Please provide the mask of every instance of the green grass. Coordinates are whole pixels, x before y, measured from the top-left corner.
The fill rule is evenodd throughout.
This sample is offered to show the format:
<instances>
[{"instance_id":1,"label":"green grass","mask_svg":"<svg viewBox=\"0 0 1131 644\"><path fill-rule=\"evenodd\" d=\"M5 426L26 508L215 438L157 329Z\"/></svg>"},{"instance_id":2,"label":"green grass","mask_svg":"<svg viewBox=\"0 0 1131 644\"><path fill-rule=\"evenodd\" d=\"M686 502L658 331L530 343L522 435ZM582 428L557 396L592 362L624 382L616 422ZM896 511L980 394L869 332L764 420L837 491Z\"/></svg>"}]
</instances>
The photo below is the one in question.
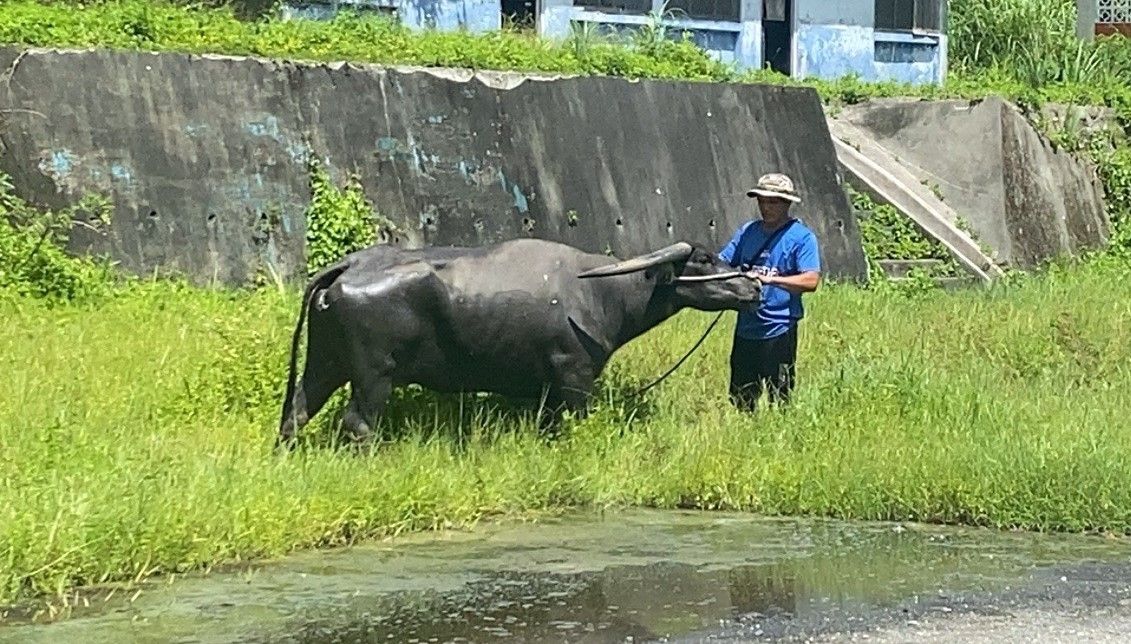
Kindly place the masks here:
<instances>
[{"instance_id":1,"label":"green grass","mask_svg":"<svg viewBox=\"0 0 1131 644\"><path fill-rule=\"evenodd\" d=\"M0 599L62 591L74 585L127 579L406 530L461 524L487 516L579 505L689 506L851 518L938 521L1045 530L1131 531L1131 328L1131 286L1124 268L1100 265L1066 270L982 293L900 295L836 285L811 297L801 345L799 398L793 408L744 418L728 408L724 395L729 324L721 326L695 357L637 407L625 403L622 393L662 372L697 336L710 317L688 312L627 347L612 365L596 412L559 443L541 443L522 414L477 403L461 408L457 402L408 392L394 404L393 415L408 433L367 457L322 447L332 413L313 425L306 446L287 456L271 451L296 297L267 291L229 295L162 284L136 286L102 306L53 306L0 297L0 369L9 376L0 403Z\"/></svg>"}]
</instances>

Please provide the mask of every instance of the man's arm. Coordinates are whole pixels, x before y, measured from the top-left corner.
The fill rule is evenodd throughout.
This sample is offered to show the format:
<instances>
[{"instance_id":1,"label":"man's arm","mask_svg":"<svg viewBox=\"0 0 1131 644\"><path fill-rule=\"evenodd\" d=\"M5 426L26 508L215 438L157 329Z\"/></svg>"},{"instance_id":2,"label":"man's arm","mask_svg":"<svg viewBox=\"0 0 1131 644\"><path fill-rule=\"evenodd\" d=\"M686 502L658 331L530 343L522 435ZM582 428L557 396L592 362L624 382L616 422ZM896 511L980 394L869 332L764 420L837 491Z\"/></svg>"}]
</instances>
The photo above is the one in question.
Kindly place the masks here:
<instances>
[{"instance_id":1,"label":"man's arm","mask_svg":"<svg viewBox=\"0 0 1131 644\"><path fill-rule=\"evenodd\" d=\"M787 276L779 275L761 276L760 279L766 284L771 284L785 289L793 293L801 293L812 292L818 289L820 281L820 271L806 271L798 274Z\"/></svg>"},{"instance_id":2,"label":"man's arm","mask_svg":"<svg viewBox=\"0 0 1131 644\"><path fill-rule=\"evenodd\" d=\"M779 275L767 276L763 279L763 283L770 284L781 287L795 294L817 291L821 278L821 267L819 249L815 235L809 234L796 250L796 265L798 269L797 274L787 276Z\"/></svg>"}]
</instances>

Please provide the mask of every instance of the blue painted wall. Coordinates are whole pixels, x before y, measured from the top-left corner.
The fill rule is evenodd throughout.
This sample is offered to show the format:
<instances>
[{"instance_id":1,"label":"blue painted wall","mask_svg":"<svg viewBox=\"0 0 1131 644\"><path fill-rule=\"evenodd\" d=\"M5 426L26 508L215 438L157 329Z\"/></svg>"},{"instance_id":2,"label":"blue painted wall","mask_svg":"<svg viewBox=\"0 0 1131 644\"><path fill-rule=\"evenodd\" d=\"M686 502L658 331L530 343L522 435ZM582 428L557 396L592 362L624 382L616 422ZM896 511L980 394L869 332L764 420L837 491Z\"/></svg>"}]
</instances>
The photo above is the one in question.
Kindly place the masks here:
<instances>
[{"instance_id":1,"label":"blue painted wall","mask_svg":"<svg viewBox=\"0 0 1131 644\"><path fill-rule=\"evenodd\" d=\"M833 79L854 73L862 79L870 81L895 81L916 84L941 84L946 77L947 38L945 34L920 35L908 33L879 31L874 28L874 0L796 0L797 12L795 39L794 76Z\"/></svg>"}]
</instances>

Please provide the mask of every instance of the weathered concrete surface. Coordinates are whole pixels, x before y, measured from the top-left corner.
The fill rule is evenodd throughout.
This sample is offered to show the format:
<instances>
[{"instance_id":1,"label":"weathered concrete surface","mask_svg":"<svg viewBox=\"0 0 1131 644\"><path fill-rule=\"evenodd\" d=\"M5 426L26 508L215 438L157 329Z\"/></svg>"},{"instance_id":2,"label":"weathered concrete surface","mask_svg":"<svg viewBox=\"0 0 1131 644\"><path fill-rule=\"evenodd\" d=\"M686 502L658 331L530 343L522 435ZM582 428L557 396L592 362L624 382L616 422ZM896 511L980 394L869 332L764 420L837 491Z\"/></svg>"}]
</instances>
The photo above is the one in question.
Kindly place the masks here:
<instances>
[{"instance_id":1,"label":"weathered concrete surface","mask_svg":"<svg viewBox=\"0 0 1131 644\"><path fill-rule=\"evenodd\" d=\"M835 117L867 133L923 184L937 190L946 204L969 224L978 239L990 248L1000 264L1029 268L1055 256L1102 247L1107 243L1110 227L1103 203L1103 192L1093 170L1067 152L1055 148L1015 107L995 97L979 102L881 100L848 107Z\"/></svg>"},{"instance_id":2,"label":"weathered concrete surface","mask_svg":"<svg viewBox=\"0 0 1131 644\"><path fill-rule=\"evenodd\" d=\"M839 160L854 187L882 203L888 203L913 220L922 231L942 244L958 262L977 279L990 281L1004 274L993 258L982 251L977 242L955 224L957 216L948 205L920 183L917 177L866 132L846 122L830 119L828 123L835 142Z\"/></svg>"},{"instance_id":3,"label":"weathered concrete surface","mask_svg":"<svg viewBox=\"0 0 1131 644\"><path fill-rule=\"evenodd\" d=\"M79 235L79 247L110 251L129 270L145 274L157 267L180 270L198 279L239 284L265 265L289 277L301 270L309 154L317 154L337 178L357 172L370 200L404 232L393 241L402 245L481 244L526 235L558 240L589 250L631 254L687 238L721 246L754 209L744 193L760 173L778 169L794 175L806 201L797 211L818 235L831 277L863 280L866 272L857 226L837 174L835 154L817 95L811 89L673 82L635 82L605 78L532 79L527 76L294 63L239 58L122 52L30 51L10 60L0 84L2 169L12 175L19 194L52 205L77 200L85 190L101 190L116 200L115 222L109 242Z\"/></svg>"}]
</instances>

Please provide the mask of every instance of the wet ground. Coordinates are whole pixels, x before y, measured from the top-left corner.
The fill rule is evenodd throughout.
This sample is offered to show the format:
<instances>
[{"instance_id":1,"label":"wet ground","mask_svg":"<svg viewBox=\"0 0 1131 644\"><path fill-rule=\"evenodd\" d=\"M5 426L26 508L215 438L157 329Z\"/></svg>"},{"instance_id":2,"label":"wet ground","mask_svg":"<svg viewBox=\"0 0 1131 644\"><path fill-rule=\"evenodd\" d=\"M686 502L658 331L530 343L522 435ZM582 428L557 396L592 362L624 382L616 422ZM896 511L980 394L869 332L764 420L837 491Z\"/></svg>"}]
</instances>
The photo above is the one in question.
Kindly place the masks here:
<instances>
[{"instance_id":1,"label":"wet ground","mask_svg":"<svg viewBox=\"0 0 1131 644\"><path fill-rule=\"evenodd\" d=\"M307 553L245 571L151 583L137 596L120 592L50 624L7 619L0 627L0 642L299 642L306 643L496 641L548 642L701 641L899 641L1128 641L1131 637L1131 543L1099 537L1033 535L928 526L764 519L746 515L682 512L619 511L602 516L585 514L521 524L484 525L469 533L424 534L356 548Z\"/></svg>"}]
</instances>

